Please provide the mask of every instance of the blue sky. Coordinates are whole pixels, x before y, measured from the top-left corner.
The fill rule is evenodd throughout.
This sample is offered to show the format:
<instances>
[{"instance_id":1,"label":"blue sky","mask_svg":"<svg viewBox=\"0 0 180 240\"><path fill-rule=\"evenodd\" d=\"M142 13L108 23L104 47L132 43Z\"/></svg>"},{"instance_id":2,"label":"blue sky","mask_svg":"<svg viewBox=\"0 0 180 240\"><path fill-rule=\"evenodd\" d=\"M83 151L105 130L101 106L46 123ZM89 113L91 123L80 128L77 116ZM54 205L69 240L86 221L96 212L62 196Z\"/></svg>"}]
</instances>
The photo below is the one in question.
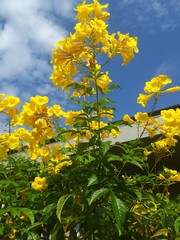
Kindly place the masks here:
<instances>
[{"instance_id":1,"label":"blue sky","mask_svg":"<svg viewBox=\"0 0 180 240\"><path fill-rule=\"evenodd\" d=\"M48 95L50 99L50 103L60 103L65 110L72 107L71 103L65 100L65 95L54 87L49 79L52 69L50 62L52 54L52 48L54 48L54 43L66 36L72 31L75 23L75 13L73 9L80 0L12 0L0 0L0 92L7 94L12 94L20 97L23 101L28 101L30 96L39 95ZM102 0L101 3L110 2L109 11L111 15L109 22L109 30L111 33L119 31L123 34L129 32L131 36L137 36L139 39L138 44L139 52L128 66L121 66L123 60L119 57L111 61L108 68L110 76L114 83L121 84L122 90L116 90L112 95L113 99L117 102L115 106L117 108L116 119L120 119L126 113L132 115L139 111L145 111L142 107L136 103L136 99L139 93L143 91L144 83L159 74L166 74L173 79L173 85L180 85L180 0L118 0L106 1ZM168 94L162 97L157 105L157 109L180 103L180 92L173 94ZM151 101L147 109L150 110L152 105Z\"/></svg>"}]
</instances>

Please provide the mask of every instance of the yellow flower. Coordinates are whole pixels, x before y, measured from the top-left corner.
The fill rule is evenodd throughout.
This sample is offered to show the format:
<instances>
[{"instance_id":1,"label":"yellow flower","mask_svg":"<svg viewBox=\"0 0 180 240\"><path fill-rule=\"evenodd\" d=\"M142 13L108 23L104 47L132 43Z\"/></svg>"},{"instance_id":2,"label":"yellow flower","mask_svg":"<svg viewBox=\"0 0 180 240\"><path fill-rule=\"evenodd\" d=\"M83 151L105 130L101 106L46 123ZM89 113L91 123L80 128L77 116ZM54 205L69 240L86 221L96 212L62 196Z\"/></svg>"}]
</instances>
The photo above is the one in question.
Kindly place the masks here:
<instances>
[{"instance_id":1,"label":"yellow flower","mask_svg":"<svg viewBox=\"0 0 180 240\"><path fill-rule=\"evenodd\" d=\"M9 235L7 236L11 239L16 239L16 234L17 230L13 228L12 230L11 228L11 231Z\"/></svg>"},{"instance_id":2,"label":"yellow flower","mask_svg":"<svg viewBox=\"0 0 180 240\"><path fill-rule=\"evenodd\" d=\"M38 105L43 105L47 104L49 100L47 96L34 96L36 97L31 97L30 99L30 103L34 103L33 102L37 104Z\"/></svg>"},{"instance_id":3,"label":"yellow flower","mask_svg":"<svg viewBox=\"0 0 180 240\"><path fill-rule=\"evenodd\" d=\"M144 91L147 93L157 93L161 91L164 86L172 82L172 81L168 76L164 75L159 75L159 76L152 78L151 81L147 82L146 83L145 88L144 86Z\"/></svg>"},{"instance_id":4,"label":"yellow flower","mask_svg":"<svg viewBox=\"0 0 180 240\"><path fill-rule=\"evenodd\" d=\"M35 177L34 182L31 184L32 188L36 190L41 191L47 188L48 186L46 182L46 178L44 177L40 178L42 177Z\"/></svg>"},{"instance_id":5,"label":"yellow flower","mask_svg":"<svg viewBox=\"0 0 180 240\"><path fill-rule=\"evenodd\" d=\"M127 122L131 124L132 123L134 123L134 120L131 118L130 117L128 114L125 114L123 117L123 121Z\"/></svg>"},{"instance_id":6,"label":"yellow flower","mask_svg":"<svg viewBox=\"0 0 180 240\"><path fill-rule=\"evenodd\" d=\"M164 170L165 172L170 174L171 175L176 175L177 173L177 171L175 170L170 169L165 167Z\"/></svg>"},{"instance_id":7,"label":"yellow flower","mask_svg":"<svg viewBox=\"0 0 180 240\"><path fill-rule=\"evenodd\" d=\"M0 148L0 160L2 160L6 155L8 151L8 147L6 146L1 145Z\"/></svg>"},{"instance_id":8,"label":"yellow flower","mask_svg":"<svg viewBox=\"0 0 180 240\"><path fill-rule=\"evenodd\" d=\"M83 3L77 6L74 10L78 12L77 13L76 19L79 20L87 19L85 20L88 21L92 18L95 17L98 19L106 20L108 19L110 14L103 10L103 9L108 8L108 4L101 5L98 1L99 0L93 0L93 3L91 4L86 4L86 1L83 1Z\"/></svg>"},{"instance_id":9,"label":"yellow flower","mask_svg":"<svg viewBox=\"0 0 180 240\"><path fill-rule=\"evenodd\" d=\"M112 120L114 117L113 110L111 109L107 109L107 110L101 113L100 112L101 117L108 117L106 118L110 121L112 121Z\"/></svg>"},{"instance_id":10,"label":"yellow flower","mask_svg":"<svg viewBox=\"0 0 180 240\"><path fill-rule=\"evenodd\" d=\"M57 117L63 116L63 112L64 113L61 108L60 105L56 104L55 103L52 107L47 110L49 116L52 116L53 114Z\"/></svg>"},{"instance_id":11,"label":"yellow flower","mask_svg":"<svg viewBox=\"0 0 180 240\"><path fill-rule=\"evenodd\" d=\"M176 87L172 87L167 89L162 92L163 93L167 93L176 92L180 91L180 86L174 86Z\"/></svg>"},{"instance_id":12,"label":"yellow flower","mask_svg":"<svg viewBox=\"0 0 180 240\"><path fill-rule=\"evenodd\" d=\"M152 99L153 94L148 94L150 95L142 94L143 93L139 94L138 98L137 99L137 103L143 105L141 106L146 107L147 103L147 102L151 97Z\"/></svg>"},{"instance_id":13,"label":"yellow flower","mask_svg":"<svg viewBox=\"0 0 180 240\"><path fill-rule=\"evenodd\" d=\"M170 181L175 181L180 182L180 173L178 173L172 176L170 176L170 179L169 177Z\"/></svg>"},{"instance_id":14,"label":"yellow flower","mask_svg":"<svg viewBox=\"0 0 180 240\"><path fill-rule=\"evenodd\" d=\"M110 133L111 136L112 134L113 138L117 138L121 132L120 128L119 130L112 129Z\"/></svg>"},{"instance_id":15,"label":"yellow flower","mask_svg":"<svg viewBox=\"0 0 180 240\"><path fill-rule=\"evenodd\" d=\"M151 145L153 148L159 150L157 151L165 150L163 151L168 151L168 147L166 139L161 139L163 140L159 140L153 143L151 143Z\"/></svg>"},{"instance_id":16,"label":"yellow flower","mask_svg":"<svg viewBox=\"0 0 180 240\"><path fill-rule=\"evenodd\" d=\"M4 101L6 105L6 107L11 108L17 106L20 102L20 98L12 96L6 96L4 99Z\"/></svg>"},{"instance_id":17,"label":"yellow flower","mask_svg":"<svg viewBox=\"0 0 180 240\"><path fill-rule=\"evenodd\" d=\"M148 151L146 148L143 153L144 153L144 157L145 155L146 157L150 155L152 152L153 151Z\"/></svg>"},{"instance_id":18,"label":"yellow flower","mask_svg":"<svg viewBox=\"0 0 180 240\"><path fill-rule=\"evenodd\" d=\"M105 73L107 74L104 74L97 79L96 82L98 87L99 87L104 91L112 81L109 77L108 74L108 72Z\"/></svg>"},{"instance_id":19,"label":"yellow flower","mask_svg":"<svg viewBox=\"0 0 180 240\"><path fill-rule=\"evenodd\" d=\"M8 142L9 148L13 150L14 149L20 149L21 145L20 146L19 138L13 134L11 134L10 136L9 134Z\"/></svg>"},{"instance_id":20,"label":"yellow flower","mask_svg":"<svg viewBox=\"0 0 180 240\"><path fill-rule=\"evenodd\" d=\"M164 175L163 174L159 174L159 176L157 176L157 179L161 180L165 180L166 179Z\"/></svg>"},{"instance_id":21,"label":"yellow flower","mask_svg":"<svg viewBox=\"0 0 180 240\"><path fill-rule=\"evenodd\" d=\"M147 122L149 119L149 117L147 113L146 112L142 113L143 112L137 112L134 116L137 121L142 122Z\"/></svg>"},{"instance_id":22,"label":"yellow flower","mask_svg":"<svg viewBox=\"0 0 180 240\"><path fill-rule=\"evenodd\" d=\"M65 123L67 125L68 125L72 126L76 121L77 117L81 114L82 114L82 111L69 111L64 114L65 120L64 124Z\"/></svg>"},{"instance_id":23,"label":"yellow flower","mask_svg":"<svg viewBox=\"0 0 180 240\"><path fill-rule=\"evenodd\" d=\"M48 157L50 154L50 150L48 146L47 146L45 147L44 147L40 149L39 148L39 152L40 156L44 157Z\"/></svg>"},{"instance_id":24,"label":"yellow flower","mask_svg":"<svg viewBox=\"0 0 180 240\"><path fill-rule=\"evenodd\" d=\"M137 53L138 53L139 49L138 51L137 43L138 39L137 37L129 37L129 34L124 35L119 32L118 31L118 35L119 39L118 38L119 46L119 52L121 55L124 61L123 65L128 65L130 61L134 58L134 52Z\"/></svg>"}]
</instances>

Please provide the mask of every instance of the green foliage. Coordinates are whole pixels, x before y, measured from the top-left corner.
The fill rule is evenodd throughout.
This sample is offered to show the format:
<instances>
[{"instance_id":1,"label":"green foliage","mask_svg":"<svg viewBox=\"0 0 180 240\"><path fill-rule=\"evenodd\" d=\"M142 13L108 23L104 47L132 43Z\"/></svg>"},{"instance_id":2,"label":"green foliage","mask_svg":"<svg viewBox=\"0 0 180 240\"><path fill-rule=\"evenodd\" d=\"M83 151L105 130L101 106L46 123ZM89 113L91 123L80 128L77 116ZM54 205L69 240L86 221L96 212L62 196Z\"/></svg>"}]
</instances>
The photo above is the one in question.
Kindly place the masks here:
<instances>
[{"instance_id":1,"label":"green foliage","mask_svg":"<svg viewBox=\"0 0 180 240\"><path fill-rule=\"evenodd\" d=\"M101 57L97 56L103 46L101 39L93 39L94 36L90 36L76 50L78 54L61 54L66 61L63 67L72 67L73 73L64 80L65 69L62 73L63 82L67 82L62 90L81 92L82 95L68 97L80 110L79 113L70 119L73 123L67 123L68 127L59 126L60 119L54 118L54 126L56 135L53 141L58 142L58 148L51 151L47 158L38 158L34 161L29 160L26 147L22 148L25 152L10 154L4 157L0 164L0 239L7 240L11 239L24 240L69 240L81 239L88 240L104 240L119 239L123 240L180 239L180 199L178 195L171 197L170 186L176 183L169 180L169 176L162 178L162 169L158 170L157 165L167 153L171 155L171 151L163 153L158 151L152 156L153 160L147 160L144 151L149 149L151 145L147 146L139 139L125 143L110 141L112 135L115 139L119 134L119 128L125 121L112 122L115 110L113 106L114 102L109 98L109 93L120 87L116 84L109 85L104 79L101 87L97 82L98 78L105 77L108 82L107 75L100 71L116 53L122 48L124 57L132 59L133 55L131 47L137 40L132 41L127 33L123 38L121 47L116 47L119 43L112 35L108 38L112 38L112 44L107 41L109 46L113 44L115 48L111 54L112 49L109 50L109 59L99 68L96 64ZM35 177L42 177L47 180L47 187L36 191L31 185ZM78 72L79 81L73 81L68 84L68 80L72 77L78 64L82 72ZM52 142L41 139L38 151ZM57 163L64 165L56 171L50 171L52 164L53 168ZM61 164L70 159L72 164ZM78 56L87 59L87 63L78 58ZM84 48L85 43L85 51L80 54L79 49ZM44 118L49 121L47 111ZM99 21L96 17L100 13L96 13L95 22ZM108 52L107 45L103 51ZM32 147L36 147L36 139ZM57 155L57 159L50 161ZM83 35L80 30L77 34ZM86 80L83 85L82 79ZM61 47L57 49L64 51ZM99 36L100 32L94 35ZM75 42L76 46L80 42ZM91 59L88 54L92 54ZM126 46L127 42L131 45Z\"/></svg>"}]
</instances>

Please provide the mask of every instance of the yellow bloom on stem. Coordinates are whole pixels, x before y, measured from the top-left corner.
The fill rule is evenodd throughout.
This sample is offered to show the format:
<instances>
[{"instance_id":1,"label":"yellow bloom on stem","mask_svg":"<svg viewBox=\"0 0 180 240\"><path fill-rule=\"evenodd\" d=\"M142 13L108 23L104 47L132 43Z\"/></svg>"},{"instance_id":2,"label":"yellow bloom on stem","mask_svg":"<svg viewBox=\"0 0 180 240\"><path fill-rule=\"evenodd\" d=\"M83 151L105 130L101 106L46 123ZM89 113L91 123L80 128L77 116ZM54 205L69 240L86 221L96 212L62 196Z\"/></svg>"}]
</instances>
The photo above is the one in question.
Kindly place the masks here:
<instances>
[{"instance_id":1,"label":"yellow bloom on stem","mask_svg":"<svg viewBox=\"0 0 180 240\"><path fill-rule=\"evenodd\" d=\"M144 112L137 112L134 116L137 121L142 122L147 122L149 119L149 117L147 113L146 112L142 113Z\"/></svg>"},{"instance_id":2,"label":"yellow bloom on stem","mask_svg":"<svg viewBox=\"0 0 180 240\"><path fill-rule=\"evenodd\" d=\"M144 89L145 92L148 93L157 93L161 91L164 87L166 85L172 82L172 81L168 76L164 75L159 75L159 76L152 78L151 81L147 82L146 83Z\"/></svg>"},{"instance_id":3,"label":"yellow bloom on stem","mask_svg":"<svg viewBox=\"0 0 180 240\"><path fill-rule=\"evenodd\" d=\"M10 134L8 138L8 142L9 148L13 150L18 149L22 148L21 147L19 140L19 138L13 134Z\"/></svg>"},{"instance_id":4,"label":"yellow bloom on stem","mask_svg":"<svg viewBox=\"0 0 180 240\"><path fill-rule=\"evenodd\" d=\"M157 177L157 179L161 180L165 180L166 179L164 175L160 173Z\"/></svg>"},{"instance_id":5,"label":"yellow bloom on stem","mask_svg":"<svg viewBox=\"0 0 180 240\"><path fill-rule=\"evenodd\" d=\"M66 111L68 112L64 113L65 121L64 123L67 125L70 125L71 126L75 123L78 116L84 112L80 111Z\"/></svg>"},{"instance_id":6,"label":"yellow bloom on stem","mask_svg":"<svg viewBox=\"0 0 180 240\"><path fill-rule=\"evenodd\" d=\"M170 150L168 150L169 148L168 141L167 140L169 139L165 138L160 140L159 140L153 143L151 143L151 146L155 149L159 151L163 150L164 151L166 152Z\"/></svg>"},{"instance_id":7,"label":"yellow bloom on stem","mask_svg":"<svg viewBox=\"0 0 180 240\"><path fill-rule=\"evenodd\" d=\"M104 74L97 79L96 82L97 86L99 87L104 91L112 81L109 77L108 74L108 72L105 73L107 74Z\"/></svg>"},{"instance_id":8,"label":"yellow bloom on stem","mask_svg":"<svg viewBox=\"0 0 180 240\"><path fill-rule=\"evenodd\" d=\"M171 175L176 175L177 173L177 171L175 170L170 169L166 167L164 169L165 172L170 174Z\"/></svg>"},{"instance_id":9,"label":"yellow bloom on stem","mask_svg":"<svg viewBox=\"0 0 180 240\"><path fill-rule=\"evenodd\" d=\"M146 149L145 148L144 152L143 152L145 157L149 156L152 152L153 151L149 151Z\"/></svg>"},{"instance_id":10,"label":"yellow bloom on stem","mask_svg":"<svg viewBox=\"0 0 180 240\"><path fill-rule=\"evenodd\" d=\"M169 88L163 91L162 93L167 93L176 92L180 91L180 86L176 86Z\"/></svg>"},{"instance_id":11,"label":"yellow bloom on stem","mask_svg":"<svg viewBox=\"0 0 180 240\"><path fill-rule=\"evenodd\" d=\"M145 127L145 129L148 133L150 138L153 138L155 135L157 131L157 128L156 127L148 128L150 127Z\"/></svg>"},{"instance_id":12,"label":"yellow bloom on stem","mask_svg":"<svg viewBox=\"0 0 180 240\"><path fill-rule=\"evenodd\" d=\"M131 124L135 122L134 121L128 114L125 114L123 117L123 121L127 122Z\"/></svg>"},{"instance_id":13,"label":"yellow bloom on stem","mask_svg":"<svg viewBox=\"0 0 180 240\"><path fill-rule=\"evenodd\" d=\"M160 112L161 116L161 118L165 120L165 122L174 122L176 118L176 111L173 109L169 109L167 110L163 110Z\"/></svg>"},{"instance_id":14,"label":"yellow bloom on stem","mask_svg":"<svg viewBox=\"0 0 180 240\"><path fill-rule=\"evenodd\" d=\"M12 230L11 228L11 231L8 236L10 239L16 239L16 234L17 230L13 228Z\"/></svg>"},{"instance_id":15,"label":"yellow bloom on stem","mask_svg":"<svg viewBox=\"0 0 180 240\"><path fill-rule=\"evenodd\" d=\"M48 186L48 184L46 182L46 178L44 177L40 178L42 177L35 177L34 182L31 184L32 188L38 191L41 191L47 188Z\"/></svg>"},{"instance_id":16,"label":"yellow bloom on stem","mask_svg":"<svg viewBox=\"0 0 180 240\"><path fill-rule=\"evenodd\" d=\"M20 102L20 98L12 96L6 96L4 99L4 101L6 105L7 108L11 108L17 106Z\"/></svg>"},{"instance_id":17,"label":"yellow bloom on stem","mask_svg":"<svg viewBox=\"0 0 180 240\"><path fill-rule=\"evenodd\" d=\"M20 138L21 141L27 142L31 142L33 140L32 137L31 132L30 132L24 128L19 128L14 130L14 135Z\"/></svg>"},{"instance_id":18,"label":"yellow bloom on stem","mask_svg":"<svg viewBox=\"0 0 180 240\"><path fill-rule=\"evenodd\" d=\"M98 0L93 0L93 3L89 4L86 4L86 1L83 1L83 3L78 5L74 10L77 11L77 15L76 18L77 20L81 20L86 19L86 21L89 21L91 18L96 17L97 19L106 20L109 18L110 14L103 10L104 9L108 8L109 4L107 4L101 5Z\"/></svg>"},{"instance_id":19,"label":"yellow bloom on stem","mask_svg":"<svg viewBox=\"0 0 180 240\"><path fill-rule=\"evenodd\" d=\"M38 96L32 97L30 99L30 103L32 104L36 104L42 106L40 105L44 105L47 104L49 100L47 96L40 96L36 95Z\"/></svg>"},{"instance_id":20,"label":"yellow bloom on stem","mask_svg":"<svg viewBox=\"0 0 180 240\"><path fill-rule=\"evenodd\" d=\"M130 61L134 58L134 52L137 53L138 53L139 49L138 51L137 43L138 39L137 37L129 37L129 34L126 34L124 35L119 32L118 31L118 35L119 39L118 38L119 46L119 52L121 55L124 61L123 65L128 65Z\"/></svg>"},{"instance_id":21,"label":"yellow bloom on stem","mask_svg":"<svg viewBox=\"0 0 180 240\"><path fill-rule=\"evenodd\" d=\"M151 99L152 98L154 94L150 94L148 95L140 93L137 99L137 103L143 105L141 106L146 107L147 103L147 101Z\"/></svg>"},{"instance_id":22,"label":"yellow bloom on stem","mask_svg":"<svg viewBox=\"0 0 180 240\"><path fill-rule=\"evenodd\" d=\"M180 182L180 173L178 173L172 176L170 176L170 179L169 177L170 181L175 181Z\"/></svg>"}]
</instances>

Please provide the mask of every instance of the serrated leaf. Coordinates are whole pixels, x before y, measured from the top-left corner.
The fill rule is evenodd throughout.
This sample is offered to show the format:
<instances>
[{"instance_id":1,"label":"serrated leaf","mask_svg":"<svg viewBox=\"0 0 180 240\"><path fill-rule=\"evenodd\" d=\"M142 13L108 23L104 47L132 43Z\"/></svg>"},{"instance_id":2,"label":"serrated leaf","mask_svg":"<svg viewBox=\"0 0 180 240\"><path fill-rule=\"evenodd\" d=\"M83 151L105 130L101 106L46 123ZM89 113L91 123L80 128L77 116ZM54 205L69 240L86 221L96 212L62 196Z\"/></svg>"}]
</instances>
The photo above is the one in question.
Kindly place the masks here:
<instances>
[{"instance_id":1,"label":"serrated leaf","mask_svg":"<svg viewBox=\"0 0 180 240\"><path fill-rule=\"evenodd\" d=\"M165 236L163 235L167 236L168 234L168 229L164 228L166 229L161 229L156 232L152 237L151 235L151 238L155 238L159 236L163 236L161 235Z\"/></svg>"},{"instance_id":2,"label":"serrated leaf","mask_svg":"<svg viewBox=\"0 0 180 240\"><path fill-rule=\"evenodd\" d=\"M141 202L142 198L142 194L139 190L139 189L136 188L133 190L139 201L140 200Z\"/></svg>"},{"instance_id":3,"label":"serrated leaf","mask_svg":"<svg viewBox=\"0 0 180 240\"><path fill-rule=\"evenodd\" d=\"M29 227L27 228L26 228L25 232L26 232L34 228L43 224L43 222L37 222L33 224Z\"/></svg>"},{"instance_id":4,"label":"serrated leaf","mask_svg":"<svg viewBox=\"0 0 180 240\"><path fill-rule=\"evenodd\" d=\"M110 196L110 198L111 202L114 215L115 216L116 226L118 230L119 234L120 237L122 234L124 224L127 211L127 208L125 204L121 199L117 198L115 194L112 193Z\"/></svg>"},{"instance_id":5,"label":"serrated leaf","mask_svg":"<svg viewBox=\"0 0 180 240\"><path fill-rule=\"evenodd\" d=\"M178 233L180 232L180 217L178 217L175 221L174 226L174 228L177 234Z\"/></svg>"},{"instance_id":6,"label":"serrated leaf","mask_svg":"<svg viewBox=\"0 0 180 240\"><path fill-rule=\"evenodd\" d=\"M28 232L28 236L27 240L40 240L39 235L33 232Z\"/></svg>"},{"instance_id":7,"label":"serrated leaf","mask_svg":"<svg viewBox=\"0 0 180 240\"><path fill-rule=\"evenodd\" d=\"M92 175L88 180L87 188L88 187L94 185L97 183L98 183L98 177L96 175Z\"/></svg>"},{"instance_id":8,"label":"serrated leaf","mask_svg":"<svg viewBox=\"0 0 180 240\"><path fill-rule=\"evenodd\" d=\"M51 217L53 213L55 208L56 208L56 204L54 203L47 205L42 211L44 214L45 212L45 218L44 216L43 221L44 223L48 221L47 220Z\"/></svg>"},{"instance_id":9,"label":"serrated leaf","mask_svg":"<svg viewBox=\"0 0 180 240\"><path fill-rule=\"evenodd\" d=\"M18 217L19 217L21 213L20 208L11 208L11 213L14 218L17 216Z\"/></svg>"},{"instance_id":10,"label":"serrated leaf","mask_svg":"<svg viewBox=\"0 0 180 240\"><path fill-rule=\"evenodd\" d=\"M103 154L104 156L108 150L109 150L111 145L111 141L105 141L107 142L102 142Z\"/></svg>"},{"instance_id":11,"label":"serrated leaf","mask_svg":"<svg viewBox=\"0 0 180 240\"><path fill-rule=\"evenodd\" d=\"M108 157L108 162L114 161L118 161L123 162L123 160L120 156L114 155L113 154Z\"/></svg>"},{"instance_id":12,"label":"serrated leaf","mask_svg":"<svg viewBox=\"0 0 180 240\"><path fill-rule=\"evenodd\" d=\"M59 220L61 224L62 221L62 211L65 204L69 198L74 197L74 195L70 194L66 195L64 195L58 200L56 212L57 217Z\"/></svg>"},{"instance_id":13,"label":"serrated leaf","mask_svg":"<svg viewBox=\"0 0 180 240\"><path fill-rule=\"evenodd\" d=\"M33 223L34 225L34 221L35 219L34 218L34 214L33 213L30 209L26 208L21 208L20 211L29 218L29 219L32 225Z\"/></svg>"},{"instance_id":14,"label":"serrated leaf","mask_svg":"<svg viewBox=\"0 0 180 240\"><path fill-rule=\"evenodd\" d=\"M109 189L107 188L103 188L99 189L93 192L89 199L88 200L90 206L94 201L95 201L103 196L109 192Z\"/></svg>"}]
</instances>

